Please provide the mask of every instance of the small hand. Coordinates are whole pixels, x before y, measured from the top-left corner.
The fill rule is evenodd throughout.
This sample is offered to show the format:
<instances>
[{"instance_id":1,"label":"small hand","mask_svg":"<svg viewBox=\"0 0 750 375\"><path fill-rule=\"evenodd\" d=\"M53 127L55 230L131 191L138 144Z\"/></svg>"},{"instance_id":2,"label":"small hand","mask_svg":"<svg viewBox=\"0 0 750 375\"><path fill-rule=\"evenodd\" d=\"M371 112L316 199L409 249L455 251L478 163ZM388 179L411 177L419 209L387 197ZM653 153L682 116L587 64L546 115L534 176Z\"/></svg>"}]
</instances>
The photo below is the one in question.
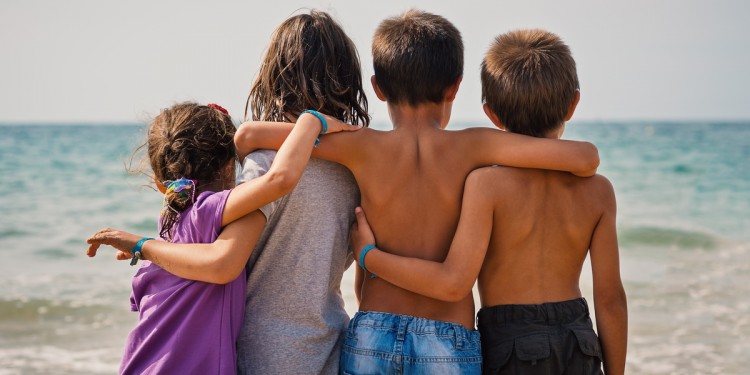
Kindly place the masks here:
<instances>
[{"instance_id":1,"label":"small hand","mask_svg":"<svg viewBox=\"0 0 750 375\"><path fill-rule=\"evenodd\" d=\"M113 247L117 250L116 259L121 260L126 260L132 257L131 251L142 237L129 233L110 228L106 228L99 231L86 240L89 245L87 252L87 256L92 257L96 255L98 248L102 245L108 245Z\"/></svg>"},{"instance_id":2,"label":"small hand","mask_svg":"<svg viewBox=\"0 0 750 375\"><path fill-rule=\"evenodd\" d=\"M323 114L322 114L326 121L328 125L327 132L324 134L327 134L345 131L356 131L362 129L362 125L353 125L345 123L333 117Z\"/></svg>"},{"instance_id":3,"label":"small hand","mask_svg":"<svg viewBox=\"0 0 750 375\"><path fill-rule=\"evenodd\" d=\"M355 210L356 222L352 225L351 232L351 243L355 261L359 261L359 257L362 250L365 246L374 244L376 243L374 235L370 227L365 214L361 207L357 207Z\"/></svg>"}]
</instances>

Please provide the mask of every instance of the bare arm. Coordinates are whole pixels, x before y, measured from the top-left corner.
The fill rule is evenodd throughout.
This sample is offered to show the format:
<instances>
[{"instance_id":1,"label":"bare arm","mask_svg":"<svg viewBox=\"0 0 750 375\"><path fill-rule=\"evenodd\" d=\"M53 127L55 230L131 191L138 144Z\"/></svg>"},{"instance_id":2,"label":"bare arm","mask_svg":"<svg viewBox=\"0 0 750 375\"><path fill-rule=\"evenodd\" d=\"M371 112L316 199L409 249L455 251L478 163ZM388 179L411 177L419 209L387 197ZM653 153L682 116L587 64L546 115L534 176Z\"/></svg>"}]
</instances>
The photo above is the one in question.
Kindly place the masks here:
<instances>
[{"instance_id":1,"label":"bare arm","mask_svg":"<svg viewBox=\"0 0 750 375\"><path fill-rule=\"evenodd\" d=\"M240 185L231 191L225 206L222 219L222 226L226 225L239 218L289 193L297 184L310 158L315 141L321 132L322 126L320 120L311 114L307 113L299 117L291 132L280 148L269 171L262 176ZM348 125L340 123L329 124L328 132L349 131L359 130L357 126Z\"/></svg>"},{"instance_id":2,"label":"bare arm","mask_svg":"<svg viewBox=\"0 0 750 375\"><path fill-rule=\"evenodd\" d=\"M593 233L590 248L590 252L594 289L594 302L596 315L597 327L603 351L603 361L605 374L624 374L627 345L627 329L628 324L626 295L620 278L619 255L616 230L616 206L613 188L608 184L605 196L606 208Z\"/></svg>"},{"instance_id":3,"label":"bare arm","mask_svg":"<svg viewBox=\"0 0 750 375\"><path fill-rule=\"evenodd\" d=\"M594 176L599 163L598 149L593 144L586 142L532 137L498 130L483 128L465 129L471 142L465 148L474 154L477 163L476 167L495 165L565 171L584 177Z\"/></svg>"},{"instance_id":4,"label":"bare arm","mask_svg":"<svg viewBox=\"0 0 750 375\"><path fill-rule=\"evenodd\" d=\"M225 284L235 279L245 266L265 225L266 220L264 215L259 211L255 211L226 226L214 243L206 244L180 244L154 240L145 242L142 249L143 256L167 271L177 276L189 279L219 284ZM100 245L109 245L118 250L117 259L123 260L132 258L131 250L142 237L134 234L112 229L105 229L98 232L87 240L89 247L87 255L91 257L95 256Z\"/></svg>"},{"instance_id":5,"label":"bare arm","mask_svg":"<svg viewBox=\"0 0 750 375\"><path fill-rule=\"evenodd\" d=\"M472 172L467 178L459 223L447 257L443 262L438 262L395 255L375 248L366 254L365 263L367 269L381 278L397 286L425 296L451 302L460 301L470 293L479 273L489 244L493 222L493 205L482 187L482 175L488 172L489 167ZM357 261L364 246L374 243L374 238L362 209L358 208L356 212L357 222L352 228L352 239L355 257Z\"/></svg>"},{"instance_id":6,"label":"bare arm","mask_svg":"<svg viewBox=\"0 0 750 375\"><path fill-rule=\"evenodd\" d=\"M281 146L294 128L294 124L277 122L248 122L241 125L237 131L234 138L238 156L242 161L250 153L258 149L267 149L280 150ZM318 158L339 163L350 168L362 158L363 147L366 143L360 134L368 132L364 128L362 131L352 132L340 132L336 134L322 136L320 145L313 150L312 156ZM329 116L325 116L330 128L360 129Z\"/></svg>"}]
</instances>

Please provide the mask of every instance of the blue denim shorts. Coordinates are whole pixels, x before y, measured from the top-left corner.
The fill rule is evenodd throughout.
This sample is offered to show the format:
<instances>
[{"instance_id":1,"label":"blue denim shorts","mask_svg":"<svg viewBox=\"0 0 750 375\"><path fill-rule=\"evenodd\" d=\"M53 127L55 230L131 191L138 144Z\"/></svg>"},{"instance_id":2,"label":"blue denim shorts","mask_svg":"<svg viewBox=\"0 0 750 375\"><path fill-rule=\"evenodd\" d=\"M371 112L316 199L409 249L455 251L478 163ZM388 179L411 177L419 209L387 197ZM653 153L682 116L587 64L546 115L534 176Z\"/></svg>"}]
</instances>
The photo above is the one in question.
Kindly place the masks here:
<instances>
[{"instance_id":1,"label":"blue denim shorts","mask_svg":"<svg viewBox=\"0 0 750 375\"><path fill-rule=\"evenodd\" d=\"M341 373L350 375L371 374L481 374L482 362L479 332L468 330L460 324L437 321L410 316L376 312L358 312L350 322L344 341L340 363Z\"/></svg>"}]
</instances>

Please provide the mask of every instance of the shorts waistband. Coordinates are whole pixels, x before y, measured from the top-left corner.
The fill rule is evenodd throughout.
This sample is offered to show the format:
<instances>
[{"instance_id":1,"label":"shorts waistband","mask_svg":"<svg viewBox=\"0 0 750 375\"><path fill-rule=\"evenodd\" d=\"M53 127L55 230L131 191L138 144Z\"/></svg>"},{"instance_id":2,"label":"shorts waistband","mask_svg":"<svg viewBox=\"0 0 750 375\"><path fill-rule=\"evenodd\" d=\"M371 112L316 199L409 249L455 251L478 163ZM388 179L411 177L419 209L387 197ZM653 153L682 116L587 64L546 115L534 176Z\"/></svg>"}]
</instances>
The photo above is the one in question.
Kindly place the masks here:
<instances>
[{"instance_id":1,"label":"shorts waistband","mask_svg":"<svg viewBox=\"0 0 750 375\"><path fill-rule=\"evenodd\" d=\"M477 316L478 326L494 324L499 324L521 320L531 320L542 321L550 323L563 322L577 318L583 315L588 315L589 311L588 304L583 297L567 301L538 304L517 304L499 305L481 308Z\"/></svg>"},{"instance_id":2,"label":"shorts waistband","mask_svg":"<svg viewBox=\"0 0 750 375\"><path fill-rule=\"evenodd\" d=\"M359 311L354 316L350 324L354 326L365 326L378 329L390 329L397 330L402 329L407 332L420 333L431 333L440 335L445 334L452 334L458 331L468 334L472 334L479 331L469 330L462 325L457 323L433 320L414 316L388 313L371 311Z\"/></svg>"}]
</instances>

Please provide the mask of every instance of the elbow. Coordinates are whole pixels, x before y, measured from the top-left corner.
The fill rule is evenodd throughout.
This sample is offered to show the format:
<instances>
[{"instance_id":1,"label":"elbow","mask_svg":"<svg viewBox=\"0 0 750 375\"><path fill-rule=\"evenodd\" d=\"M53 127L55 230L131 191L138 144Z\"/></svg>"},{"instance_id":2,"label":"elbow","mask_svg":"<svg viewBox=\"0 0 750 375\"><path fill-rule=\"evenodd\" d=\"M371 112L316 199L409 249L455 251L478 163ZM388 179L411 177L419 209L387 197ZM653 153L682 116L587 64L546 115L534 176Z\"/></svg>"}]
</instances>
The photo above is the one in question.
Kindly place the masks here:
<instances>
[{"instance_id":1,"label":"elbow","mask_svg":"<svg viewBox=\"0 0 750 375\"><path fill-rule=\"evenodd\" d=\"M256 149L252 146L252 141L254 137L254 128L248 123L243 124L236 130L234 138L235 147L237 151L237 153L241 160L248 154Z\"/></svg>"},{"instance_id":2,"label":"elbow","mask_svg":"<svg viewBox=\"0 0 750 375\"><path fill-rule=\"evenodd\" d=\"M290 171L282 170L271 170L266 174L267 182L274 190L279 197L289 194L293 190L296 185L298 181L300 176L294 176Z\"/></svg>"},{"instance_id":3,"label":"elbow","mask_svg":"<svg viewBox=\"0 0 750 375\"><path fill-rule=\"evenodd\" d=\"M600 312L604 314L627 315L627 298L624 289L621 285L620 288L611 288L617 290L609 290L605 293L600 293L599 295L595 295L595 309L598 311L597 314Z\"/></svg>"},{"instance_id":4,"label":"elbow","mask_svg":"<svg viewBox=\"0 0 750 375\"><path fill-rule=\"evenodd\" d=\"M597 147L591 143L585 142L586 147L582 156L583 161L578 169L575 174L582 177L589 177L595 175L597 170L600 163L600 159Z\"/></svg>"},{"instance_id":5,"label":"elbow","mask_svg":"<svg viewBox=\"0 0 750 375\"><path fill-rule=\"evenodd\" d=\"M214 262L216 263L208 267L204 270L205 274L205 279L203 280L209 283L224 285L231 282L237 278L241 273L243 267L232 267L231 265L227 265L221 262Z\"/></svg>"},{"instance_id":6,"label":"elbow","mask_svg":"<svg viewBox=\"0 0 750 375\"><path fill-rule=\"evenodd\" d=\"M471 292L474 283L469 284L461 281L454 280L454 281L449 282L449 284L442 287L438 287L437 299L447 302L458 302L464 300Z\"/></svg>"}]
</instances>

